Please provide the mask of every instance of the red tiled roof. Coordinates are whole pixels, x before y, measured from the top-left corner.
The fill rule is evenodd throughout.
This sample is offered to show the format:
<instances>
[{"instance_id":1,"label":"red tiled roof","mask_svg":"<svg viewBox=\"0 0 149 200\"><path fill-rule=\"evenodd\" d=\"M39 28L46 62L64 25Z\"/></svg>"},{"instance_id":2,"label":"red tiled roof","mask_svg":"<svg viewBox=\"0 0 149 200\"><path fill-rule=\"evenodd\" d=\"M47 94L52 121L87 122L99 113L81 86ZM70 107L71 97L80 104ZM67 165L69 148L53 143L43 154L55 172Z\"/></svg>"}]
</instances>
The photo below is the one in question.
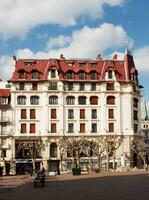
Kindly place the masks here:
<instances>
[{"instance_id":1,"label":"red tiled roof","mask_svg":"<svg viewBox=\"0 0 149 200\"><path fill-rule=\"evenodd\" d=\"M28 66L27 67L26 63L31 61L26 59L16 61L16 65L11 81L18 81L19 79L19 71L23 69L26 73L25 77L25 81L29 81L33 80L31 74L33 70L37 70L39 73L39 81L44 80L48 80L48 71L53 67L57 69L59 74L59 79L62 81L67 80L66 77L66 72L68 71L72 71L75 75L75 80L79 81L79 72L83 70L86 74L86 80L90 80L90 72L93 71L97 73L97 80L100 81L104 81L105 79L105 72L109 69L113 69L115 72L117 81L130 81L130 72L131 74L133 70L134 72L135 67L132 55L131 55L127 53L123 61L120 61L116 59L116 55L113 60L81 60L73 59L75 60L59 59L35 60L31 60L32 65ZM73 63L72 66L69 66L68 63ZM81 67L80 63L84 63L83 67L82 65ZM94 66L91 66L91 63L94 63Z\"/></svg>"},{"instance_id":2,"label":"red tiled roof","mask_svg":"<svg viewBox=\"0 0 149 200\"><path fill-rule=\"evenodd\" d=\"M0 96L3 97L8 97L10 94L10 89L0 89Z\"/></svg>"}]
</instances>

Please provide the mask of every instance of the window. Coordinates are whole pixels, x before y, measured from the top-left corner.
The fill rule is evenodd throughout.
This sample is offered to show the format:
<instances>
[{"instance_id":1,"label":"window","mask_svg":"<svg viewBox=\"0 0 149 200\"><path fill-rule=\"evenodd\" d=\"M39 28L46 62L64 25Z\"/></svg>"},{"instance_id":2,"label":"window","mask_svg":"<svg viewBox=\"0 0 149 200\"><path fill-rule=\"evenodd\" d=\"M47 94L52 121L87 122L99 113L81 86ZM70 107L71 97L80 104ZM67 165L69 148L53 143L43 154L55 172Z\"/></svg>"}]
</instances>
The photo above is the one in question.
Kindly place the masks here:
<instances>
[{"instance_id":1,"label":"window","mask_svg":"<svg viewBox=\"0 0 149 200\"><path fill-rule=\"evenodd\" d=\"M67 86L68 90L73 90L73 83L68 83Z\"/></svg>"},{"instance_id":2,"label":"window","mask_svg":"<svg viewBox=\"0 0 149 200\"><path fill-rule=\"evenodd\" d=\"M74 124L72 123L68 123L68 133L74 133Z\"/></svg>"},{"instance_id":3,"label":"window","mask_svg":"<svg viewBox=\"0 0 149 200\"><path fill-rule=\"evenodd\" d=\"M108 118L110 119L114 119L114 110L113 109L109 109L108 112Z\"/></svg>"},{"instance_id":4,"label":"window","mask_svg":"<svg viewBox=\"0 0 149 200\"><path fill-rule=\"evenodd\" d=\"M96 109L92 109L91 112L91 119L97 119L97 110Z\"/></svg>"},{"instance_id":5,"label":"window","mask_svg":"<svg viewBox=\"0 0 149 200\"><path fill-rule=\"evenodd\" d=\"M134 124L134 133L137 133L138 131L138 124Z\"/></svg>"},{"instance_id":6,"label":"window","mask_svg":"<svg viewBox=\"0 0 149 200\"><path fill-rule=\"evenodd\" d=\"M85 123L80 123L80 133L85 133Z\"/></svg>"},{"instance_id":7,"label":"window","mask_svg":"<svg viewBox=\"0 0 149 200\"><path fill-rule=\"evenodd\" d=\"M74 110L72 109L68 109L68 119L74 119Z\"/></svg>"},{"instance_id":8,"label":"window","mask_svg":"<svg viewBox=\"0 0 149 200\"><path fill-rule=\"evenodd\" d=\"M6 97L1 97L1 104L8 104L8 98Z\"/></svg>"},{"instance_id":9,"label":"window","mask_svg":"<svg viewBox=\"0 0 149 200\"><path fill-rule=\"evenodd\" d=\"M85 62L81 62L79 63L80 67L83 67L87 64Z\"/></svg>"},{"instance_id":10,"label":"window","mask_svg":"<svg viewBox=\"0 0 149 200\"><path fill-rule=\"evenodd\" d=\"M52 143L50 146L50 156L54 158L58 157L57 156L57 144L56 143Z\"/></svg>"},{"instance_id":11,"label":"window","mask_svg":"<svg viewBox=\"0 0 149 200\"><path fill-rule=\"evenodd\" d=\"M90 79L92 80L96 80L97 78L96 76L96 72L91 72L90 75Z\"/></svg>"},{"instance_id":12,"label":"window","mask_svg":"<svg viewBox=\"0 0 149 200\"><path fill-rule=\"evenodd\" d=\"M30 133L35 133L36 131L36 127L35 123L31 123L30 126Z\"/></svg>"},{"instance_id":13,"label":"window","mask_svg":"<svg viewBox=\"0 0 149 200\"><path fill-rule=\"evenodd\" d=\"M19 79L25 79L25 71L21 70L19 73Z\"/></svg>"},{"instance_id":14,"label":"window","mask_svg":"<svg viewBox=\"0 0 149 200\"><path fill-rule=\"evenodd\" d=\"M109 132L114 132L114 123L109 123Z\"/></svg>"},{"instance_id":15,"label":"window","mask_svg":"<svg viewBox=\"0 0 149 200\"><path fill-rule=\"evenodd\" d=\"M134 120L138 120L138 111L134 110L133 113L133 118Z\"/></svg>"},{"instance_id":16,"label":"window","mask_svg":"<svg viewBox=\"0 0 149 200\"><path fill-rule=\"evenodd\" d=\"M30 109L30 119L35 119L36 118L36 114L35 109Z\"/></svg>"},{"instance_id":17,"label":"window","mask_svg":"<svg viewBox=\"0 0 149 200\"><path fill-rule=\"evenodd\" d=\"M57 70L53 69L51 71L51 78L56 78L56 71Z\"/></svg>"},{"instance_id":18,"label":"window","mask_svg":"<svg viewBox=\"0 0 149 200\"><path fill-rule=\"evenodd\" d=\"M91 83L91 91L96 91L96 83Z\"/></svg>"},{"instance_id":19,"label":"window","mask_svg":"<svg viewBox=\"0 0 149 200\"><path fill-rule=\"evenodd\" d=\"M24 96L18 96L17 99L17 104L20 105L26 105L26 97Z\"/></svg>"},{"instance_id":20,"label":"window","mask_svg":"<svg viewBox=\"0 0 149 200\"><path fill-rule=\"evenodd\" d=\"M114 83L107 83L107 90L111 90L109 91L114 90Z\"/></svg>"},{"instance_id":21,"label":"window","mask_svg":"<svg viewBox=\"0 0 149 200\"><path fill-rule=\"evenodd\" d=\"M31 96L30 99L30 104L33 105L39 105L39 97L37 96Z\"/></svg>"},{"instance_id":22,"label":"window","mask_svg":"<svg viewBox=\"0 0 149 200\"><path fill-rule=\"evenodd\" d=\"M96 61L95 63L90 63L91 67L95 67L97 65Z\"/></svg>"},{"instance_id":23,"label":"window","mask_svg":"<svg viewBox=\"0 0 149 200\"><path fill-rule=\"evenodd\" d=\"M82 91L85 89L85 84L84 83L80 83L79 86L79 90Z\"/></svg>"},{"instance_id":24,"label":"window","mask_svg":"<svg viewBox=\"0 0 149 200\"><path fill-rule=\"evenodd\" d=\"M107 99L107 104L110 105L114 105L115 103L115 97L113 96L108 96Z\"/></svg>"},{"instance_id":25,"label":"window","mask_svg":"<svg viewBox=\"0 0 149 200\"><path fill-rule=\"evenodd\" d=\"M50 82L48 88L48 90L57 90L57 82Z\"/></svg>"},{"instance_id":26,"label":"window","mask_svg":"<svg viewBox=\"0 0 149 200\"><path fill-rule=\"evenodd\" d=\"M56 96L50 96L49 99L49 104L52 105L57 105L58 103L58 97Z\"/></svg>"},{"instance_id":27,"label":"window","mask_svg":"<svg viewBox=\"0 0 149 200\"><path fill-rule=\"evenodd\" d=\"M26 124L24 123L22 123L21 126L21 133L26 133L27 132L26 128Z\"/></svg>"},{"instance_id":28,"label":"window","mask_svg":"<svg viewBox=\"0 0 149 200\"><path fill-rule=\"evenodd\" d=\"M98 97L94 96L90 97L90 105L98 105Z\"/></svg>"},{"instance_id":29,"label":"window","mask_svg":"<svg viewBox=\"0 0 149 200\"><path fill-rule=\"evenodd\" d=\"M112 70L108 70L108 79L112 79L113 77L113 71Z\"/></svg>"},{"instance_id":30,"label":"window","mask_svg":"<svg viewBox=\"0 0 149 200\"><path fill-rule=\"evenodd\" d=\"M92 123L91 130L92 133L97 133L97 124L96 123Z\"/></svg>"},{"instance_id":31,"label":"window","mask_svg":"<svg viewBox=\"0 0 149 200\"><path fill-rule=\"evenodd\" d=\"M71 71L67 72L66 75L67 79L73 79L73 72Z\"/></svg>"},{"instance_id":32,"label":"window","mask_svg":"<svg viewBox=\"0 0 149 200\"><path fill-rule=\"evenodd\" d=\"M51 123L51 133L56 133L56 123Z\"/></svg>"},{"instance_id":33,"label":"window","mask_svg":"<svg viewBox=\"0 0 149 200\"><path fill-rule=\"evenodd\" d=\"M79 97L78 98L78 104L81 105L86 105L86 97L85 96L81 96Z\"/></svg>"},{"instance_id":34,"label":"window","mask_svg":"<svg viewBox=\"0 0 149 200\"><path fill-rule=\"evenodd\" d=\"M138 105L138 99L137 98L133 98L133 107L136 107L137 109Z\"/></svg>"},{"instance_id":35,"label":"window","mask_svg":"<svg viewBox=\"0 0 149 200\"><path fill-rule=\"evenodd\" d=\"M32 71L32 75L31 73L32 76L32 79L38 79L38 71Z\"/></svg>"},{"instance_id":36,"label":"window","mask_svg":"<svg viewBox=\"0 0 149 200\"><path fill-rule=\"evenodd\" d=\"M80 119L85 119L85 109L80 109Z\"/></svg>"},{"instance_id":37,"label":"window","mask_svg":"<svg viewBox=\"0 0 149 200\"><path fill-rule=\"evenodd\" d=\"M37 90L37 83L32 83L32 90Z\"/></svg>"},{"instance_id":38,"label":"window","mask_svg":"<svg viewBox=\"0 0 149 200\"><path fill-rule=\"evenodd\" d=\"M67 96L66 99L66 104L69 105L74 105L75 103L75 97L71 96Z\"/></svg>"},{"instance_id":39,"label":"window","mask_svg":"<svg viewBox=\"0 0 149 200\"><path fill-rule=\"evenodd\" d=\"M24 90L25 88L25 83L19 83L19 90Z\"/></svg>"},{"instance_id":40,"label":"window","mask_svg":"<svg viewBox=\"0 0 149 200\"><path fill-rule=\"evenodd\" d=\"M84 80L85 78L85 73L84 72L80 72L79 74L79 78L80 80Z\"/></svg>"},{"instance_id":41,"label":"window","mask_svg":"<svg viewBox=\"0 0 149 200\"><path fill-rule=\"evenodd\" d=\"M21 109L21 119L26 119L27 118L27 114L26 109Z\"/></svg>"},{"instance_id":42,"label":"window","mask_svg":"<svg viewBox=\"0 0 149 200\"><path fill-rule=\"evenodd\" d=\"M51 109L51 119L56 119L56 109Z\"/></svg>"}]
</instances>

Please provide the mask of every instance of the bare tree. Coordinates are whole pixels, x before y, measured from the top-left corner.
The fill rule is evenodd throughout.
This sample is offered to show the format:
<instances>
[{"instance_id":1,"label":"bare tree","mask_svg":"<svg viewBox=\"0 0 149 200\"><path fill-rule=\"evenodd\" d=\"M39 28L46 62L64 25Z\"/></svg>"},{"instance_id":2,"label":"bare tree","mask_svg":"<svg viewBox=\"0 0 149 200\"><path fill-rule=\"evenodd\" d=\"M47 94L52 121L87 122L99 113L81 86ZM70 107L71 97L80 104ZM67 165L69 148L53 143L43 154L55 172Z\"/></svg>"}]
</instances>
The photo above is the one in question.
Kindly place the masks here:
<instances>
[{"instance_id":1,"label":"bare tree","mask_svg":"<svg viewBox=\"0 0 149 200\"><path fill-rule=\"evenodd\" d=\"M104 148L106 154L107 166L107 172L109 172L109 158L112 157L113 157L113 167L115 171L115 165L116 151L120 146L122 144L124 136L123 138L123 136L111 135L106 135L108 136L103 136Z\"/></svg>"},{"instance_id":2,"label":"bare tree","mask_svg":"<svg viewBox=\"0 0 149 200\"><path fill-rule=\"evenodd\" d=\"M146 164L147 166L146 159L146 151L149 146L149 145L145 144L144 139L142 136L136 136L138 137L134 137L132 138L131 149L132 152L137 154L143 162L143 166L145 170L146 168Z\"/></svg>"},{"instance_id":3,"label":"bare tree","mask_svg":"<svg viewBox=\"0 0 149 200\"><path fill-rule=\"evenodd\" d=\"M33 141L26 141L20 142L17 146L16 150L16 154L18 155L20 151L24 151L26 148L28 151L28 158L29 156L32 160L33 172L35 172L35 165L36 159L41 157L41 150L46 146L42 143L44 142L40 139L41 140Z\"/></svg>"},{"instance_id":4,"label":"bare tree","mask_svg":"<svg viewBox=\"0 0 149 200\"><path fill-rule=\"evenodd\" d=\"M101 157L104 151L105 151L104 146L104 138L100 136L98 137L97 137L91 140L90 143L90 156L97 157L98 169L99 173L101 170Z\"/></svg>"},{"instance_id":5,"label":"bare tree","mask_svg":"<svg viewBox=\"0 0 149 200\"><path fill-rule=\"evenodd\" d=\"M59 140L59 147L61 156L61 160L62 160L65 154L69 155L69 157L73 157L73 167L75 168L79 168L80 166L80 158L82 155L86 156L88 155L90 146L88 140L83 137L65 137L67 136L63 137Z\"/></svg>"}]
</instances>

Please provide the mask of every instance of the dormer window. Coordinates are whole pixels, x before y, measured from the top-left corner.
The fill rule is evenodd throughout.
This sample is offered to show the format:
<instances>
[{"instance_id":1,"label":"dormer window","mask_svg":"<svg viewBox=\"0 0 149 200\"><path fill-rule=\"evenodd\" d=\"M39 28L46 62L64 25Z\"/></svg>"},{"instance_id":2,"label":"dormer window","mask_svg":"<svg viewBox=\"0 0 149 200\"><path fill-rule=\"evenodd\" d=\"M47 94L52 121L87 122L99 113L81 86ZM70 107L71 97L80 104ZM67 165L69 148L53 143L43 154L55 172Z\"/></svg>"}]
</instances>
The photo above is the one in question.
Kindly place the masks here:
<instances>
[{"instance_id":1,"label":"dormer window","mask_svg":"<svg viewBox=\"0 0 149 200\"><path fill-rule=\"evenodd\" d=\"M38 71L33 71L32 74L32 79L38 79Z\"/></svg>"},{"instance_id":2,"label":"dormer window","mask_svg":"<svg viewBox=\"0 0 149 200\"><path fill-rule=\"evenodd\" d=\"M8 98L6 97L1 97L1 104L8 104Z\"/></svg>"},{"instance_id":3,"label":"dormer window","mask_svg":"<svg viewBox=\"0 0 149 200\"><path fill-rule=\"evenodd\" d=\"M19 79L25 79L25 71L21 70L19 73Z\"/></svg>"},{"instance_id":4,"label":"dormer window","mask_svg":"<svg viewBox=\"0 0 149 200\"><path fill-rule=\"evenodd\" d=\"M51 78L56 78L56 71L57 70L53 69L51 71Z\"/></svg>"},{"instance_id":5,"label":"dormer window","mask_svg":"<svg viewBox=\"0 0 149 200\"><path fill-rule=\"evenodd\" d=\"M67 72L66 75L67 79L73 79L73 72L71 71Z\"/></svg>"},{"instance_id":6,"label":"dormer window","mask_svg":"<svg viewBox=\"0 0 149 200\"><path fill-rule=\"evenodd\" d=\"M113 77L113 71L112 70L108 70L108 79L112 79Z\"/></svg>"},{"instance_id":7,"label":"dormer window","mask_svg":"<svg viewBox=\"0 0 149 200\"><path fill-rule=\"evenodd\" d=\"M85 62L81 62L79 63L80 67L83 67L87 64Z\"/></svg>"},{"instance_id":8,"label":"dormer window","mask_svg":"<svg viewBox=\"0 0 149 200\"><path fill-rule=\"evenodd\" d=\"M84 80L85 78L85 73L84 72L80 72L79 74L79 78L80 80Z\"/></svg>"}]
</instances>

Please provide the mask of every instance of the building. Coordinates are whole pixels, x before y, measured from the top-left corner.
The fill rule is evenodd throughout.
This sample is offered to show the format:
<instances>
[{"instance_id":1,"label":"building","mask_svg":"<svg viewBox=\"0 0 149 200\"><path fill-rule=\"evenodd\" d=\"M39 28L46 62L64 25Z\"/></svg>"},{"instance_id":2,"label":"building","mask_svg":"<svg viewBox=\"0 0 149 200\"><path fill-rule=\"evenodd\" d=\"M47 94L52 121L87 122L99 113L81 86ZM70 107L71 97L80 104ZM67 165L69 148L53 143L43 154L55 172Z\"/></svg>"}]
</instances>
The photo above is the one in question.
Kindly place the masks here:
<instances>
[{"instance_id":1,"label":"building","mask_svg":"<svg viewBox=\"0 0 149 200\"><path fill-rule=\"evenodd\" d=\"M30 168L32 164L29 147L32 143L35 148L38 141L42 141L45 145L41 152L34 150L36 157L35 164L37 169L43 166L49 171L54 171L59 164L60 160L58 145L59 138L65 136L71 137L86 136L89 138L107 135L113 135L124 136L123 142L117 151L116 158L117 165L120 161L122 156L124 156L128 166L132 157L130 147L132 137L138 135L141 128L140 125L140 85L138 79L138 73L134 65L133 57L130 52L126 52L124 60L117 60L116 54L111 60L103 60L99 54L95 60L87 59L65 59L62 54L59 59L25 59L15 60L15 68L11 79L9 80L12 84L11 91L11 105L13 110L14 124L12 131L15 139L15 149L16 169L17 173L24 173L20 169ZM69 167L72 159L66 157L66 166ZM82 165L88 162L88 158L82 159Z\"/></svg>"},{"instance_id":2,"label":"building","mask_svg":"<svg viewBox=\"0 0 149 200\"><path fill-rule=\"evenodd\" d=\"M12 120L13 120L11 104L10 105L11 99L11 93L10 89L11 85L6 82L2 82L1 80L0 85L0 166L3 167L3 175L13 173L12 166L13 150L14 148L12 130Z\"/></svg>"}]
</instances>

